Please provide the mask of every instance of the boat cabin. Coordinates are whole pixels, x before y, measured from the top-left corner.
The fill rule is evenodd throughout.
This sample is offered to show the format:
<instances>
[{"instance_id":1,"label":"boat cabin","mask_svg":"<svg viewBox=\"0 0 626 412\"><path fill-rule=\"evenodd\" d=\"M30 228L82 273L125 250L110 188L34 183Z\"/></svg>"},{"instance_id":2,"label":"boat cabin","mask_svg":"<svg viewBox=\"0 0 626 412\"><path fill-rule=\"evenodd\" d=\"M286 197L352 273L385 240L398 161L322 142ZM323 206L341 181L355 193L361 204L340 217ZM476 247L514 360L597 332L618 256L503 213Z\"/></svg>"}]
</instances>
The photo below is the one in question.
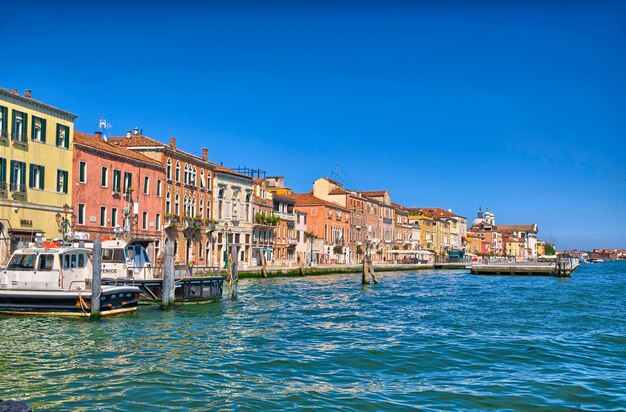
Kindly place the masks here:
<instances>
[{"instance_id":1,"label":"boat cabin","mask_svg":"<svg viewBox=\"0 0 626 412\"><path fill-rule=\"evenodd\" d=\"M109 278L153 279L152 264L150 260L146 249L152 241L148 239L134 239L127 242L124 240L117 239L113 240L104 240L102 243L102 276Z\"/></svg>"},{"instance_id":2,"label":"boat cabin","mask_svg":"<svg viewBox=\"0 0 626 412\"><path fill-rule=\"evenodd\" d=\"M6 267L0 271L0 289L11 290L61 290L65 291L85 289L85 280L90 279L92 272L92 267L89 257L89 249L68 247L51 248L41 247L17 249L11 257Z\"/></svg>"}]
</instances>

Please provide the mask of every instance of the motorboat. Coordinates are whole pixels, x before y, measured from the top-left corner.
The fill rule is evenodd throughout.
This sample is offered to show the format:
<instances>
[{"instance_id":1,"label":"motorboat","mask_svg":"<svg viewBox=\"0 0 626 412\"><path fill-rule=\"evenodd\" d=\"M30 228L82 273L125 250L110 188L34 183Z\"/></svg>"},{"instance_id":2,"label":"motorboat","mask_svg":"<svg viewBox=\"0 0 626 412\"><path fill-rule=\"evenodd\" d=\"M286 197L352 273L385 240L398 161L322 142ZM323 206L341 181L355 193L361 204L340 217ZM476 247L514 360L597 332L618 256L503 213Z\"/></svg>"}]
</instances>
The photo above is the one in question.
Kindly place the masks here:
<instances>
[{"instance_id":1,"label":"motorboat","mask_svg":"<svg viewBox=\"0 0 626 412\"><path fill-rule=\"evenodd\" d=\"M54 242L42 242L33 244L26 248L17 249L11 256L6 267L0 270L0 313L14 315L41 315L89 317L92 300L91 282L93 274L93 268L89 255L90 249ZM103 286L99 295L101 316L109 316L136 311L140 293L137 287L125 285L115 286Z\"/></svg>"},{"instance_id":2,"label":"motorboat","mask_svg":"<svg viewBox=\"0 0 626 412\"><path fill-rule=\"evenodd\" d=\"M163 280L163 266L154 267L146 250L153 240L149 239L136 238L127 241L123 239L110 239L104 238L102 242L102 283L109 285L122 285L137 286L141 291L141 300L148 302L157 302L162 300ZM223 278L216 267L196 267L186 266L175 271L175 300L179 302L196 302L216 300L221 298L223 290ZM214 276L204 276L208 273L214 273Z\"/></svg>"}]
</instances>

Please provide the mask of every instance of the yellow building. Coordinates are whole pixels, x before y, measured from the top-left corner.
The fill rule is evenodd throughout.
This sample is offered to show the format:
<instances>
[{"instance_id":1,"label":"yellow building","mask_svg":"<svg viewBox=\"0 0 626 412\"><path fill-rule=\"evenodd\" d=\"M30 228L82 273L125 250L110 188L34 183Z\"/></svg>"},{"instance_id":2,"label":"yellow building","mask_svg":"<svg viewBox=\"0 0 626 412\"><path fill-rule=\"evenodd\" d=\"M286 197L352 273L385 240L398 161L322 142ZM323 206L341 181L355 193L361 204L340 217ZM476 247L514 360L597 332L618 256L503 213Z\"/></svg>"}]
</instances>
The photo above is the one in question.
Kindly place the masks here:
<instances>
[{"instance_id":1,"label":"yellow building","mask_svg":"<svg viewBox=\"0 0 626 412\"><path fill-rule=\"evenodd\" d=\"M437 228L431 217L425 215L421 210L409 209L409 224L418 224L420 232L420 245L422 249L434 251L438 249L438 241Z\"/></svg>"},{"instance_id":2,"label":"yellow building","mask_svg":"<svg viewBox=\"0 0 626 412\"><path fill-rule=\"evenodd\" d=\"M33 99L28 89L23 96L17 92L0 88L0 261L6 258L6 254L16 247L20 241L27 242L32 240L38 232L50 239L61 236L60 226L64 226L68 233L71 229L72 220L71 210L64 210L64 205L71 205L72 183L72 162L73 150L72 143L75 115Z\"/></svg>"}]
</instances>

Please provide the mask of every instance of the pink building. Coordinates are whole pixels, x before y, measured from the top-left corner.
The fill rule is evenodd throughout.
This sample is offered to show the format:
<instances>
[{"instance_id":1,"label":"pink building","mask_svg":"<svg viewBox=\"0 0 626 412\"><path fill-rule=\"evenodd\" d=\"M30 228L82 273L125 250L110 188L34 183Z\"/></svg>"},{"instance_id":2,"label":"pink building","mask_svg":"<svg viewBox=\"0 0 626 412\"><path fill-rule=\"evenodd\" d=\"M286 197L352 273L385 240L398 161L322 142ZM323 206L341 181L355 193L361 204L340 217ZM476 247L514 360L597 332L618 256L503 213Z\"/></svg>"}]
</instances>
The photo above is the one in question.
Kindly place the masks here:
<instances>
[{"instance_id":1,"label":"pink building","mask_svg":"<svg viewBox=\"0 0 626 412\"><path fill-rule=\"evenodd\" d=\"M160 163L141 154L104 141L99 132L94 136L79 132L74 132L74 145L73 168L75 179L73 191L73 200L74 220L73 231L77 237L87 237L93 240L96 234L103 236L141 237L153 239L155 243L149 251L153 260L160 247L160 241L164 216L162 210L163 200L164 168Z\"/></svg>"}]
</instances>

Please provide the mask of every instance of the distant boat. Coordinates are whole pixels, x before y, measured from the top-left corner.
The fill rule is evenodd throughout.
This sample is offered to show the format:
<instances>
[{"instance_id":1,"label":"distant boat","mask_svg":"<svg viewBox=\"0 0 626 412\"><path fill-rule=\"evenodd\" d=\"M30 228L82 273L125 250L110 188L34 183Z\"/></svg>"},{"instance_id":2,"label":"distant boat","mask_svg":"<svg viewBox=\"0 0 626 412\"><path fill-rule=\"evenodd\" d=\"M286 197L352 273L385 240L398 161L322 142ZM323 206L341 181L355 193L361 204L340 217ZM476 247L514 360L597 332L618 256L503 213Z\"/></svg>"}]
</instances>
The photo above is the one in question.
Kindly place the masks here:
<instances>
[{"instance_id":1,"label":"distant boat","mask_svg":"<svg viewBox=\"0 0 626 412\"><path fill-rule=\"evenodd\" d=\"M40 315L89 317L92 300L91 282L93 269L88 249L66 245L61 246L58 242L44 242L33 247L18 249L12 255L7 266L0 271L0 313L14 315ZM101 317L134 312L137 308L140 292L136 286L103 286L99 296Z\"/></svg>"},{"instance_id":2,"label":"distant boat","mask_svg":"<svg viewBox=\"0 0 626 412\"><path fill-rule=\"evenodd\" d=\"M591 258L593 259L589 259L589 263L601 263L605 261L603 259L595 258Z\"/></svg>"}]
</instances>

